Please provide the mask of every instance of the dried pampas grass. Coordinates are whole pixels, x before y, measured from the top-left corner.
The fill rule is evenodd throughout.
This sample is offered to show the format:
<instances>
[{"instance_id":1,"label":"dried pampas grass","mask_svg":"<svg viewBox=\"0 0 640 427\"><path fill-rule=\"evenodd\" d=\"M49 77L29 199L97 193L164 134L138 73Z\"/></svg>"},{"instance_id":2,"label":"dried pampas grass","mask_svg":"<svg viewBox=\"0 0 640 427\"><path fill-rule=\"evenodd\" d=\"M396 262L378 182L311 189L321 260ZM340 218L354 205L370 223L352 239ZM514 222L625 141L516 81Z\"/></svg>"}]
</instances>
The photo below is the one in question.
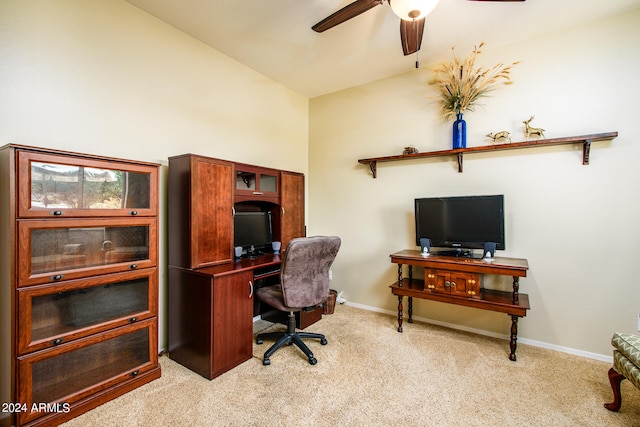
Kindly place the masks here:
<instances>
[{"instance_id":1,"label":"dried pampas grass","mask_svg":"<svg viewBox=\"0 0 640 427\"><path fill-rule=\"evenodd\" d=\"M485 42L474 48L473 52L461 61L455 56L455 48L452 48L454 58L453 62L443 64L434 69L435 76L430 83L436 85L441 95L441 107L445 120L467 111L473 111L479 98L487 95L500 80L504 80L504 84L512 83L510 78L511 68L519 62L506 66L500 63L487 70L481 67L475 68L475 62Z\"/></svg>"}]
</instances>

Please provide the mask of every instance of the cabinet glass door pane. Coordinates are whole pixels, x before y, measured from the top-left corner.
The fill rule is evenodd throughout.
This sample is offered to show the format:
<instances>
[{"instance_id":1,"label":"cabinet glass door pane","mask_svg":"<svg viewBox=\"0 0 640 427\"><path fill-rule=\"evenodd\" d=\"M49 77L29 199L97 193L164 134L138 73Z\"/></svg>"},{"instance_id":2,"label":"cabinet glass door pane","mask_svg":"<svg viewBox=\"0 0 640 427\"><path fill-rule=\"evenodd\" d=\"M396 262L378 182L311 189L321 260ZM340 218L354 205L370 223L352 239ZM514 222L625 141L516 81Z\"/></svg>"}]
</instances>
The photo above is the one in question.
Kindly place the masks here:
<instances>
[{"instance_id":1,"label":"cabinet glass door pane","mask_svg":"<svg viewBox=\"0 0 640 427\"><path fill-rule=\"evenodd\" d=\"M56 209L119 209L134 208L141 209L150 207L150 174L134 172L51 163L31 162L31 206L35 208Z\"/></svg>"},{"instance_id":2,"label":"cabinet glass door pane","mask_svg":"<svg viewBox=\"0 0 640 427\"><path fill-rule=\"evenodd\" d=\"M77 392L91 387L138 368L150 362L149 329L144 328L71 351L35 362L31 365L32 381L32 402L52 402L63 399Z\"/></svg>"},{"instance_id":3,"label":"cabinet glass door pane","mask_svg":"<svg viewBox=\"0 0 640 427\"><path fill-rule=\"evenodd\" d=\"M277 192L277 177L274 175L264 174L264 173L260 175L260 187L261 191L266 192Z\"/></svg>"},{"instance_id":4,"label":"cabinet glass door pane","mask_svg":"<svg viewBox=\"0 0 640 427\"><path fill-rule=\"evenodd\" d=\"M112 226L105 227L33 229L31 233L31 274L49 273L64 270L82 268L114 263L144 260L149 258L149 226Z\"/></svg>"},{"instance_id":5,"label":"cabinet glass door pane","mask_svg":"<svg viewBox=\"0 0 640 427\"><path fill-rule=\"evenodd\" d=\"M154 216L157 212L158 169L156 165L114 160L92 159L72 156L40 153L20 150L18 154L18 217L67 217L98 216Z\"/></svg>"},{"instance_id":6,"label":"cabinet glass door pane","mask_svg":"<svg viewBox=\"0 0 640 427\"><path fill-rule=\"evenodd\" d=\"M67 219L45 220L26 220L18 222L18 257L22 260L18 273L18 286L55 282L90 276L97 273L104 274L113 272L137 270L157 265L157 224L155 218L131 218L125 222L121 219L91 219L79 220Z\"/></svg>"},{"instance_id":7,"label":"cabinet glass door pane","mask_svg":"<svg viewBox=\"0 0 640 427\"><path fill-rule=\"evenodd\" d=\"M121 318L130 317L149 310L149 276L136 279L98 285L72 290L59 292L33 297L31 301L31 338L33 342L61 335L82 328Z\"/></svg>"},{"instance_id":8,"label":"cabinet glass door pane","mask_svg":"<svg viewBox=\"0 0 640 427\"><path fill-rule=\"evenodd\" d=\"M236 190L244 190L249 191L256 190L256 173L237 170L236 173Z\"/></svg>"}]
</instances>

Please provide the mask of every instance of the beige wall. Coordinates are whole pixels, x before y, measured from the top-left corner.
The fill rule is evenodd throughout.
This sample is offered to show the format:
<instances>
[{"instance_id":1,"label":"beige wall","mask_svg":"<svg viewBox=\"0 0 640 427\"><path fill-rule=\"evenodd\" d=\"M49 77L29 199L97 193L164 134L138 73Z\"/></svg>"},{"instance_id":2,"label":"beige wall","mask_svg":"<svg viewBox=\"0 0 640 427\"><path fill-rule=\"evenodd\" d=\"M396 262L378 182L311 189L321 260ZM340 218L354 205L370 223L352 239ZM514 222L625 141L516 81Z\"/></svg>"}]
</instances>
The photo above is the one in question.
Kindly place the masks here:
<instances>
[{"instance_id":1,"label":"beige wall","mask_svg":"<svg viewBox=\"0 0 640 427\"><path fill-rule=\"evenodd\" d=\"M169 156L190 152L220 158L307 173L308 145L308 100L123 1L48 0L44 1L3 0L0 4L0 146L11 143L45 147L154 162L163 164L161 190L160 349L166 346L166 167Z\"/></svg>"},{"instance_id":2,"label":"beige wall","mask_svg":"<svg viewBox=\"0 0 640 427\"><path fill-rule=\"evenodd\" d=\"M516 142L524 139L522 121L535 114L532 125L546 128L546 137L563 137L619 130L619 137L611 142L593 142L590 166L581 165L581 145L465 156L463 173L458 173L453 157L378 164L378 179L372 179L367 166L356 163L361 158L399 154L410 143L421 151L450 149L451 124L440 121L432 87L426 84L432 76L429 67L310 100L310 131L309 232L341 235L344 244L333 269L334 286L352 303L395 313L398 305L387 286L396 279L397 268L389 262L389 253L414 246L413 201L416 197L487 194L505 194L507 249L500 255L528 258L530 267L529 276L521 281L521 291L530 294L532 309L519 324L519 340L595 357L610 357L610 338L614 331L635 332L640 305L635 270L638 243L640 204L637 129L637 101L640 97L640 84L637 78L640 10L570 30L500 48L486 47L478 62L486 66L521 61L513 71L514 85L499 87L477 112L466 114L469 146L488 144L486 133L508 129ZM416 301L414 315L419 318L492 335L507 336L511 319L506 315L427 301ZM510 280L494 280L491 286L510 290ZM457 53L463 57L474 46L457 46Z\"/></svg>"}]
</instances>

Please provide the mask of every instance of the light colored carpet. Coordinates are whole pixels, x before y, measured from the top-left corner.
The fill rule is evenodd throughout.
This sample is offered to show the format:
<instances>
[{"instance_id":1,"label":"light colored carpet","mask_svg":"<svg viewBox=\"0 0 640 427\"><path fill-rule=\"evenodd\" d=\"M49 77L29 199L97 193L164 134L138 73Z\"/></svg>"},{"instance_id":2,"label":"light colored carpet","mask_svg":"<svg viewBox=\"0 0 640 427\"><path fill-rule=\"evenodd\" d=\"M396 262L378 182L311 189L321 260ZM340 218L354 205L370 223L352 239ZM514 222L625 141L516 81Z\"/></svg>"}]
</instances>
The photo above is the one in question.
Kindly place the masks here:
<instances>
[{"instance_id":1,"label":"light colored carpet","mask_svg":"<svg viewBox=\"0 0 640 427\"><path fill-rule=\"evenodd\" d=\"M607 376L608 363L520 344L517 352L518 362L508 361L509 345L506 341L421 323L404 324L404 332L398 334L396 317L338 305L334 314L325 316L308 330L326 334L329 343L325 347L312 340L310 346L319 363L312 367L301 352L294 346L281 349L272 356L270 366L262 366L262 353L272 344L254 345L255 357L210 382L164 356L160 358L163 377L66 423L66 427L110 426L364 426L640 426L640 391L624 380L622 386L623 403L620 413L612 413L602 406L613 398Z\"/></svg>"}]
</instances>

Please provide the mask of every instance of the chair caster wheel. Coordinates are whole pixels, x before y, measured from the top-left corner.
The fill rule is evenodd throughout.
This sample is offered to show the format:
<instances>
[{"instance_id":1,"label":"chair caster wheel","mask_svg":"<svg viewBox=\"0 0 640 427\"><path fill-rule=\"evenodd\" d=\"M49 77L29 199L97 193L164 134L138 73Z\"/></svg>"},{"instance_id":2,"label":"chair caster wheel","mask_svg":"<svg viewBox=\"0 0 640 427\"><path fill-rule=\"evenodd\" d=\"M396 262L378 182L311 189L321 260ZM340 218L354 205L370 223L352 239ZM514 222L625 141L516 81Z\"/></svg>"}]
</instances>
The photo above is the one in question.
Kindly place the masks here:
<instances>
[{"instance_id":1,"label":"chair caster wheel","mask_svg":"<svg viewBox=\"0 0 640 427\"><path fill-rule=\"evenodd\" d=\"M311 357L310 359L309 357L309 362L312 366L313 365L317 364L317 359L315 357Z\"/></svg>"},{"instance_id":2,"label":"chair caster wheel","mask_svg":"<svg viewBox=\"0 0 640 427\"><path fill-rule=\"evenodd\" d=\"M326 338L324 338L320 340L321 345L327 345L328 341L327 342Z\"/></svg>"},{"instance_id":3,"label":"chair caster wheel","mask_svg":"<svg viewBox=\"0 0 640 427\"><path fill-rule=\"evenodd\" d=\"M263 365L266 366L270 365L270 360L269 358L265 358L263 361Z\"/></svg>"},{"instance_id":4,"label":"chair caster wheel","mask_svg":"<svg viewBox=\"0 0 640 427\"><path fill-rule=\"evenodd\" d=\"M256 344L263 344L263 339L261 338L257 338L256 340Z\"/></svg>"}]
</instances>

